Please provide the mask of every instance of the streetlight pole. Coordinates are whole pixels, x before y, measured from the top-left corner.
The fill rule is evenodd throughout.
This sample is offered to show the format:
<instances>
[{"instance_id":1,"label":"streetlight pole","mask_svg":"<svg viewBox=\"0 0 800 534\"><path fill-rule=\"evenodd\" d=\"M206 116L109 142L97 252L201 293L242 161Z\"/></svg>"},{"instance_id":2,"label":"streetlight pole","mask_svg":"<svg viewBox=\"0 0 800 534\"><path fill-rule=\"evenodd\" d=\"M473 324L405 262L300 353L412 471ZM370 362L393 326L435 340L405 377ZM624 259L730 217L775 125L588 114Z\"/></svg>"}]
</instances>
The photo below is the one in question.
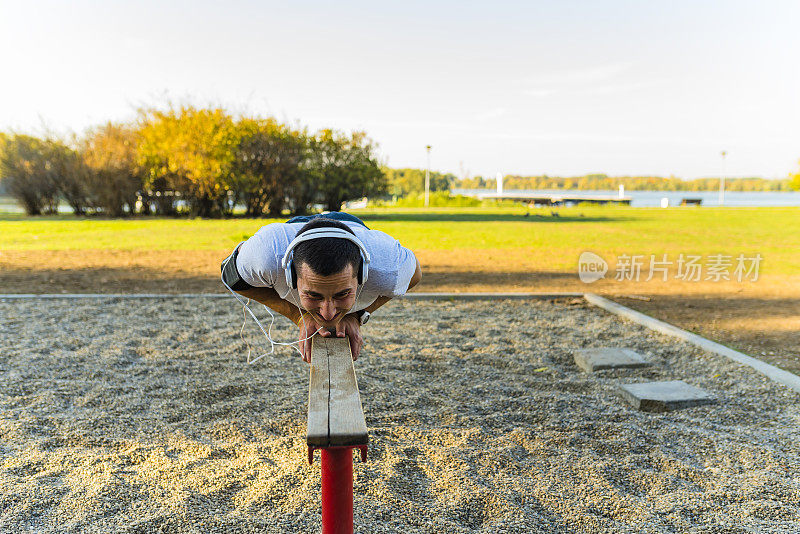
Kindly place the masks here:
<instances>
[{"instance_id":1,"label":"streetlight pole","mask_svg":"<svg viewBox=\"0 0 800 534\"><path fill-rule=\"evenodd\" d=\"M430 176L430 155L431 145L426 145L427 157L427 164L425 176L425 191L424 206L427 208L429 205Z\"/></svg>"},{"instance_id":2,"label":"streetlight pole","mask_svg":"<svg viewBox=\"0 0 800 534\"><path fill-rule=\"evenodd\" d=\"M724 204L725 180L725 158L727 154L727 151L721 151L722 161L722 175L720 181L719 203L722 207Z\"/></svg>"}]
</instances>

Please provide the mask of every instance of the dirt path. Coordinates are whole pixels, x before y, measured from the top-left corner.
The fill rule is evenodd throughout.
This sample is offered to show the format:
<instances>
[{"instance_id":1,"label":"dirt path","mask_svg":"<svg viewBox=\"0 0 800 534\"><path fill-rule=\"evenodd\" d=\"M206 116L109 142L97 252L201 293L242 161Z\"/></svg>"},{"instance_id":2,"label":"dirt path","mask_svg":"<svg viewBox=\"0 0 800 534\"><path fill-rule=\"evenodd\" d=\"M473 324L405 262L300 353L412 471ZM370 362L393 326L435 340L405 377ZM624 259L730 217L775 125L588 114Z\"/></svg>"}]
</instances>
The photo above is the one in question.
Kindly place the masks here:
<instances>
[{"instance_id":1,"label":"dirt path","mask_svg":"<svg viewBox=\"0 0 800 534\"><path fill-rule=\"evenodd\" d=\"M670 282L622 283L604 280L590 285L581 283L574 272L550 272L542 268L543 261L520 252L518 256L500 258L497 252L419 251L425 273L419 291L593 291L611 297L625 305L727 345L796 373L800 373L800 275L792 277L771 277L767 274L755 283ZM118 292L219 292L223 290L218 281L218 265L227 251L126 251L0 252L0 293ZM626 298L632 295L644 298Z\"/></svg>"},{"instance_id":2,"label":"dirt path","mask_svg":"<svg viewBox=\"0 0 800 534\"><path fill-rule=\"evenodd\" d=\"M542 301L390 302L368 326L365 349L356 366L370 437L370 458L354 465L355 531L375 533L542 533L667 532L786 533L800 530L799 439L800 395L743 366L583 304L570 305ZM168 298L131 303L122 300L0 301L0 532L319 532L320 467L307 465L305 439L308 368L288 347L248 367L245 344L240 340L241 310L228 300ZM681 379L712 393L718 404L662 414L640 413L624 403L616 392L619 382ZM583 374L572 363L572 349L612 344L630 347L654 363L649 369ZM283 320L273 332L280 340L296 336L296 329ZM244 331L252 344L264 347L252 324Z\"/></svg>"}]
</instances>

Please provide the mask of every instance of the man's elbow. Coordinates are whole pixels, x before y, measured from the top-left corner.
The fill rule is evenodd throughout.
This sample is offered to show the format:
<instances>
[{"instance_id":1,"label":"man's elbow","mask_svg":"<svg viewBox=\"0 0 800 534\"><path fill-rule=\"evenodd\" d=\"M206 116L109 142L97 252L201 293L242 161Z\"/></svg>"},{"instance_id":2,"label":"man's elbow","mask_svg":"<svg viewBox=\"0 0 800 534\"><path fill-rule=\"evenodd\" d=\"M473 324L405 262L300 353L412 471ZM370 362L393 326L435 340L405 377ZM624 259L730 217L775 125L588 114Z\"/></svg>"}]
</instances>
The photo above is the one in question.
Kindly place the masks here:
<instances>
[{"instance_id":1,"label":"man's elbow","mask_svg":"<svg viewBox=\"0 0 800 534\"><path fill-rule=\"evenodd\" d=\"M422 276L422 272L421 267L417 259L417 264L415 272L412 277L409 284L408 288L409 290L418 284L421 280Z\"/></svg>"}]
</instances>

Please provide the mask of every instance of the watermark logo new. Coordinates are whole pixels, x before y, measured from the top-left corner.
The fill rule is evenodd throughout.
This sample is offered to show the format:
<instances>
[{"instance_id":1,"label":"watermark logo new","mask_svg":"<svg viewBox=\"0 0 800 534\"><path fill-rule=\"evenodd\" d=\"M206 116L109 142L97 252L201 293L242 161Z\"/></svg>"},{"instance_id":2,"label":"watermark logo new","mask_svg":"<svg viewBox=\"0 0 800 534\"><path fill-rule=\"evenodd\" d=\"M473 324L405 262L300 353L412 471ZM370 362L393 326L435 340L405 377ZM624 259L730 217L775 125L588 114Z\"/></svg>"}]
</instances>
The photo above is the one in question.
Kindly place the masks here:
<instances>
[{"instance_id":1,"label":"watermark logo new","mask_svg":"<svg viewBox=\"0 0 800 534\"><path fill-rule=\"evenodd\" d=\"M604 278L608 270L608 263L601 257L593 252L585 251L579 256L578 274L581 281L588 284Z\"/></svg>"}]
</instances>

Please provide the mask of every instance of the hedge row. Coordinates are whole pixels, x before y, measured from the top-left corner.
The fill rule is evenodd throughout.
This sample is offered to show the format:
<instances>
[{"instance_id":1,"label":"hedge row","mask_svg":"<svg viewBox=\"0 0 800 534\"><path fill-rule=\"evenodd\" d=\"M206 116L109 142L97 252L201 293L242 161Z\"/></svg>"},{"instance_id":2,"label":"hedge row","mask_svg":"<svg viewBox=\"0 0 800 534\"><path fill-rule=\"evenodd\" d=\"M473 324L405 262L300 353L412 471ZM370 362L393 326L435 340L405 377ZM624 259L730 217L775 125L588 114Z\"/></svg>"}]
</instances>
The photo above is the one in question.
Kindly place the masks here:
<instances>
[{"instance_id":1,"label":"hedge row","mask_svg":"<svg viewBox=\"0 0 800 534\"><path fill-rule=\"evenodd\" d=\"M184 214L209 217L230 215L235 206L244 206L248 216L279 215L285 210L298 214L306 213L312 206L320 204L329 210L338 210L344 201L369 196L381 196L387 192L386 176L378 164L374 144L362 131L348 134L331 130L322 130L313 134L278 122L271 118L235 117L223 110L183 107L164 110L144 110L132 124L105 124L69 141L25 135L0 134L0 178L7 192L21 203L29 215L55 213L60 200L65 200L76 214L99 213L111 216L121 216L134 213L171 215Z\"/></svg>"}]
</instances>

